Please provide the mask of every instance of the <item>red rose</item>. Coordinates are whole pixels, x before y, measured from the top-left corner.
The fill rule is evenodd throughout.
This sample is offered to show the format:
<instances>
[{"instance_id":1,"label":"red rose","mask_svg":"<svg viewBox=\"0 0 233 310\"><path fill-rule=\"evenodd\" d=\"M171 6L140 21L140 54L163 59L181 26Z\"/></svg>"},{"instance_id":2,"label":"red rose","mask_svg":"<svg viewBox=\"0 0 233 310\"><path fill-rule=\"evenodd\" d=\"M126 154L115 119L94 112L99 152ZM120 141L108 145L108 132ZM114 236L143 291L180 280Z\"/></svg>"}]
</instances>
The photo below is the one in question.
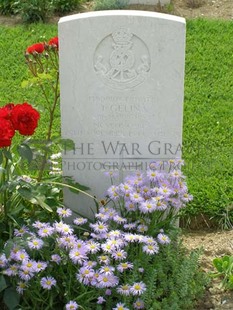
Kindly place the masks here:
<instances>
[{"instance_id":1,"label":"red rose","mask_svg":"<svg viewBox=\"0 0 233 310\"><path fill-rule=\"evenodd\" d=\"M34 44L28 47L26 51L30 54L34 54L32 53L36 52L40 54L43 53L44 49L44 44L42 43L37 43L35 44Z\"/></svg>"},{"instance_id":2,"label":"red rose","mask_svg":"<svg viewBox=\"0 0 233 310\"><path fill-rule=\"evenodd\" d=\"M11 112L14 106L14 104L12 103L10 103L6 105L5 106L0 108L0 118L10 119L11 116Z\"/></svg>"},{"instance_id":3,"label":"red rose","mask_svg":"<svg viewBox=\"0 0 233 310\"><path fill-rule=\"evenodd\" d=\"M0 118L0 148L10 146L11 144L11 140L13 137L15 133L15 131L11 122L8 120L4 118Z\"/></svg>"},{"instance_id":4,"label":"red rose","mask_svg":"<svg viewBox=\"0 0 233 310\"><path fill-rule=\"evenodd\" d=\"M55 38L51 38L48 43L50 46L53 46L58 49L59 46L58 37L53 37Z\"/></svg>"},{"instance_id":5,"label":"red rose","mask_svg":"<svg viewBox=\"0 0 233 310\"><path fill-rule=\"evenodd\" d=\"M15 105L12 111L11 116L11 120L13 124L15 130L19 130L20 135L32 135L37 127L40 116L39 112L33 108L30 104L26 103L22 103L24 104L19 104Z\"/></svg>"}]
</instances>

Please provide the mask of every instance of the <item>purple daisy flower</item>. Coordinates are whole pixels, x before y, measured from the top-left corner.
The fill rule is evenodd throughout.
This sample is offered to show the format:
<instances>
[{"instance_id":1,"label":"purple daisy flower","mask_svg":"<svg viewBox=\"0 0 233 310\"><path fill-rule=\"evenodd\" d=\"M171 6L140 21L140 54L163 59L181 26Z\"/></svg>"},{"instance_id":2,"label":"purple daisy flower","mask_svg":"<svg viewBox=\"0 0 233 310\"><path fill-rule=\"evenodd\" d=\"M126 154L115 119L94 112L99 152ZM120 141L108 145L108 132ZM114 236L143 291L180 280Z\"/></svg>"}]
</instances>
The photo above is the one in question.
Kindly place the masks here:
<instances>
[{"instance_id":1,"label":"purple daisy flower","mask_svg":"<svg viewBox=\"0 0 233 310\"><path fill-rule=\"evenodd\" d=\"M56 221L54 224L54 226L55 230L59 233L63 235L69 235L73 233L73 229L70 227L71 226L62 222L57 223Z\"/></svg>"},{"instance_id":2,"label":"purple daisy flower","mask_svg":"<svg viewBox=\"0 0 233 310\"><path fill-rule=\"evenodd\" d=\"M44 244L43 240L38 238L34 238L27 242L29 248L31 249L35 249L37 250L42 248Z\"/></svg>"},{"instance_id":3,"label":"purple daisy flower","mask_svg":"<svg viewBox=\"0 0 233 310\"><path fill-rule=\"evenodd\" d=\"M142 249L144 253L145 251L145 253L150 255L157 254L159 251L159 247L155 244L147 244L149 245L144 245Z\"/></svg>"},{"instance_id":4,"label":"purple daisy flower","mask_svg":"<svg viewBox=\"0 0 233 310\"><path fill-rule=\"evenodd\" d=\"M8 262L8 261L5 254L2 254L0 257L0 268L3 268L7 266Z\"/></svg>"},{"instance_id":5,"label":"purple daisy flower","mask_svg":"<svg viewBox=\"0 0 233 310\"><path fill-rule=\"evenodd\" d=\"M132 192L130 195L130 200L134 203L142 203L144 199L143 198L138 192Z\"/></svg>"},{"instance_id":6,"label":"purple daisy flower","mask_svg":"<svg viewBox=\"0 0 233 310\"><path fill-rule=\"evenodd\" d=\"M90 226L94 231L96 233L107 233L108 231L108 225L103 222L99 221L98 222L94 224L90 224Z\"/></svg>"},{"instance_id":7,"label":"purple daisy flower","mask_svg":"<svg viewBox=\"0 0 233 310\"><path fill-rule=\"evenodd\" d=\"M135 283L131 286L130 291L132 294L132 295L136 296L137 295L142 295L144 291L145 293L146 289L146 285L142 282L139 282Z\"/></svg>"},{"instance_id":8,"label":"purple daisy flower","mask_svg":"<svg viewBox=\"0 0 233 310\"><path fill-rule=\"evenodd\" d=\"M169 244L171 242L170 238L166 235L162 233L160 233L157 235L157 239L160 244Z\"/></svg>"},{"instance_id":9,"label":"purple daisy flower","mask_svg":"<svg viewBox=\"0 0 233 310\"><path fill-rule=\"evenodd\" d=\"M126 201L125 205L125 209L129 212L133 212L137 210L137 208L136 203L134 203L131 201Z\"/></svg>"},{"instance_id":10,"label":"purple daisy flower","mask_svg":"<svg viewBox=\"0 0 233 310\"><path fill-rule=\"evenodd\" d=\"M27 287L27 283L22 281L20 281L17 283L16 290L18 293L18 294L22 295L23 293Z\"/></svg>"},{"instance_id":11,"label":"purple daisy flower","mask_svg":"<svg viewBox=\"0 0 233 310\"><path fill-rule=\"evenodd\" d=\"M72 211L68 208L58 208L57 211L57 213L60 217L65 218L70 217L72 215Z\"/></svg>"},{"instance_id":12,"label":"purple daisy flower","mask_svg":"<svg viewBox=\"0 0 233 310\"><path fill-rule=\"evenodd\" d=\"M2 271L2 273L8 276L16 276L18 272L18 267L19 269L18 265L14 264L10 265L12 266L8 266L10 267Z\"/></svg>"},{"instance_id":13,"label":"purple daisy flower","mask_svg":"<svg viewBox=\"0 0 233 310\"><path fill-rule=\"evenodd\" d=\"M106 289L105 294L107 296L111 296L112 292L110 289Z\"/></svg>"},{"instance_id":14,"label":"purple daisy flower","mask_svg":"<svg viewBox=\"0 0 233 310\"><path fill-rule=\"evenodd\" d=\"M43 277L40 282L41 286L45 289L49 290L53 287L51 286L55 286L56 285L56 281L53 277L47 276L49 277Z\"/></svg>"},{"instance_id":15,"label":"purple daisy flower","mask_svg":"<svg viewBox=\"0 0 233 310\"><path fill-rule=\"evenodd\" d=\"M74 301L70 301L65 305L65 309L68 310L75 310L79 308L79 305Z\"/></svg>"},{"instance_id":16,"label":"purple daisy flower","mask_svg":"<svg viewBox=\"0 0 233 310\"><path fill-rule=\"evenodd\" d=\"M34 276L34 273L26 269L24 270L20 270L18 273L18 274L20 278L21 279L27 282L28 281Z\"/></svg>"},{"instance_id":17,"label":"purple daisy flower","mask_svg":"<svg viewBox=\"0 0 233 310\"><path fill-rule=\"evenodd\" d=\"M38 261L37 263L36 261L34 268L35 272L39 272L45 270L47 268L48 264L47 263L42 261Z\"/></svg>"},{"instance_id":18,"label":"purple daisy flower","mask_svg":"<svg viewBox=\"0 0 233 310\"><path fill-rule=\"evenodd\" d=\"M125 296L129 296L131 294L130 289L130 285L126 284L122 285L121 285L116 289L118 293Z\"/></svg>"},{"instance_id":19,"label":"purple daisy flower","mask_svg":"<svg viewBox=\"0 0 233 310\"><path fill-rule=\"evenodd\" d=\"M23 249L23 250L16 251L18 252L15 254L15 260L20 261L27 261L29 258L29 256L27 252Z\"/></svg>"},{"instance_id":20,"label":"purple daisy flower","mask_svg":"<svg viewBox=\"0 0 233 310\"><path fill-rule=\"evenodd\" d=\"M115 308L111 309L114 310L128 310L130 309L126 307L124 303L117 303Z\"/></svg>"},{"instance_id":21,"label":"purple daisy flower","mask_svg":"<svg viewBox=\"0 0 233 310\"><path fill-rule=\"evenodd\" d=\"M137 299L133 304L134 309L145 309L145 304L141 299Z\"/></svg>"},{"instance_id":22,"label":"purple daisy flower","mask_svg":"<svg viewBox=\"0 0 233 310\"><path fill-rule=\"evenodd\" d=\"M114 287L118 285L119 281L118 277L114 276L116 275L108 274L109 275L104 274L103 275L99 275L97 287L101 288Z\"/></svg>"},{"instance_id":23,"label":"purple daisy flower","mask_svg":"<svg viewBox=\"0 0 233 310\"><path fill-rule=\"evenodd\" d=\"M133 269L133 264L129 262L124 262L120 263L117 267L117 270L122 273L123 272L126 270L131 269Z\"/></svg>"},{"instance_id":24,"label":"purple daisy flower","mask_svg":"<svg viewBox=\"0 0 233 310\"><path fill-rule=\"evenodd\" d=\"M96 242L92 241L88 242L86 246L89 252L93 254L97 253L100 249L100 244Z\"/></svg>"},{"instance_id":25,"label":"purple daisy flower","mask_svg":"<svg viewBox=\"0 0 233 310\"><path fill-rule=\"evenodd\" d=\"M119 199L120 197L119 192L119 188L117 186L113 185L107 190L107 193L111 199L115 201Z\"/></svg>"},{"instance_id":26,"label":"purple daisy flower","mask_svg":"<svg viewBox=\"0 0 233 310\"><path fill-rule=\"evenodd\" d=\"M127 257L127 252L121 249L122 250L118 250L112 253L111 256L116 260L120 260L118 261L123 260Z\"/></svg>"},{"instance_id":27,"label":"purple daisy flower","mask_svg":"<svg viewBox=\"0 0 233 310\"><path fill-rule=\"evenodd\" d=\"M148 177L150 181L155 182L159 181L161 177L161 173L159 171L152 169L154 170L148 170L147 173L147 177Z\"/></svg>"},{"instance_id":28,"label":"purple daisy flower","mask_svg":"<svg viewBox=\"0 0 233 310\"><path fill-rule=\"evenodd\" d=\"M51 257L51 261L57 263L58 265L61 261L61 256L57 254L53 254Z\"/></svg>"},{"instance_id":29,"label":"purple daisy flower","mask_svg":"<svg viewBox=\"0 0 233 310\"><path fill-rule=\"evenodd\" d=\"M46 237L51 236L54 232L54 228L52 227L48 224L44 226L38 230L38 235L41 237Z\"/></svg>"},{"instance_id":30,"label":"purple daisy flower","mask_svg":"<svg viewBox=\"0 0 233 310\"><path fill-rule=\"evenodd\" d=\"M76 264L77 263L81 264L86 260L88 259L87 255L86 255L88 251L89 250L85 247L77 248L77 247L75 248L70 250L69 255L69 256L72 261L72 262Z\"/></svg>"},{"instance_id":31,"label":"purple daisy flower","mask_svg":"<svg viewBox=\"0 0 233 310\"><path fill-rule=\"evenodd\" d=\"M87 219L82 217L77 217L79 218L75 218L73 221L74 224L79 226L82 225L86 224L88 221Z\"/></svg>"},{"instance_id":32,"label":"purple daisy flower","mask_svg":"<svg viewBox=\"0 0 233 310\"><path fill-rule=\"evenodd\" d=\"M127 222L127 219L124 218L118 215L117 215L113 217L113 221L119 224L123 224Z\"/></svg>"},{"instance_id":33,"label":"purple daisy flower","mask_svg":"<svg viewBox=\"0 0 233 310\"><path fill-rule=\"evenodd\" d=\"M152 200L148 200L139 205L139 209L142 213L146 214L154 212L156 209L156 205L154 201Z\"/></svg>"},{"instance_id":34,"label":"purple daisy flower","mask_svg":"<svg viewBox=\"0 0 233 310\"><path fill-rule=\"evenodd\" d=\"M101 267L99 271L100 274L111 275L113 275L115 270L116 269L112 266L105 265Z\"/></svg>"},{"instance_id":35,"label":"purple daisy flower","mask_svg":"<svg viewBox=\"0 0 233 310\"><path fill-rule=\"evenodd\" d=\"M97 304L102 304L107 301L101 296L100 295L97 299Z\"/></svg>"},{"instance_id":36,"label":"purple daisy flower","mask_svg":"<svg viewBox=\"0 0 233 310\"><path fill-rule=\"evenodd\" d=\"M23 226L19 229L15 229L14 231L14 235L18 237L20 237L24 235L25 233L29 233L29 229L25 226Z\"/></svg>"}]
</instances>

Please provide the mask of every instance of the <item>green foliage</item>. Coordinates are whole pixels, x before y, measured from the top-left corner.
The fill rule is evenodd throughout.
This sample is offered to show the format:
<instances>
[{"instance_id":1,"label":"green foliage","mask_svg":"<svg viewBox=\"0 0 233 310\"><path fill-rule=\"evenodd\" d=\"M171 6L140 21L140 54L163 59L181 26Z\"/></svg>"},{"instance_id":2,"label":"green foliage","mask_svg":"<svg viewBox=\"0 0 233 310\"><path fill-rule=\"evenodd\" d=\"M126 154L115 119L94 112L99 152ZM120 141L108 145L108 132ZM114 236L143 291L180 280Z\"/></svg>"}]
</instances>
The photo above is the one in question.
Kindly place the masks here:
<instances>
[{"instance_id":1,"label":"green foliage","mask_svg":"<svg viewBox=\"0 0 233 310\"><path fill-rule=\"evenodd\" d=\"M31 1L25 0L21 0L16 4L18 4L18 8L17 12L21 15L23 22L27 23L40 22L45 22L51 14L53 9L53 7L51 1L47 0L29 0Z\"/></svg>"},{"instance_id":2,"label":"green foliage","mask_svg":"<svg viewBox=\"0 0 233 310\"><path fill-rule=\"evenodd\" d=\"M0 14L7 15L13 15L17 14L21 15L23 22L28 23L40 22L44 22L50 17L52 13L56 13L61 14L68 13L80 7L81 0L17 0L19 1L13 0L1 0L0 5Z\"/></svg>"},{"instance_id":3,"label":"green foliage","mask_svg":"<svg viewBox=\"0 0 233 310\"><path fill-rule=\"evenodd\" d=\"M52 4L54 12L60 14L68 13L72 11L77 9L79 7L82 0L52 0Z\"/></svg>"},{"instance_id":4,"label":"green foliage","mask_svg":"<svg viewBox=\"0 0 233 310\"><path fill-rule=\"evenodd\" d=\"M16 7L17 9L16 1L14 0L1 0L0 3L0 14L5 15L14 15L15 13Z\"/></svg>"},{"instance_id":5,"label":"green foliage","mask_svg":"<svg viewBox=\"0 0 233 310\"><path fill-rule=\"evenodd\" d=\"M19 303L20 297L19 295L13 287L8 287L4 292L3 300L4 302L7 306L9 310L15 310Z\"/></svg>"},{"instance_id":6,"label":"green foliage","mask_svg":"<svg viewBox=\"0 0 233 310\"><path fill-rule=\"evenodd\" d=\"M94 4L93 9L97 11L100 10L108 10L119 9L123 9L127 6L128 2L128 0L94 0Z\"/></svg>"},{"instance_id":7,"label":"green foliage","mask_svg":"<svg viewBox=\"0 0 233 310\"><path fill-rule=\"evenodd\" d=\"M213 277L220 277L222 280L221 287L225 289L229 289L233 290L233 256L229 256L227 255L221 258L216 258L213 260L213 264L214 266L217 270L217 272L212 274Z\"/></svg>"},{"instance_id":8,"label":"green foliage","mask_svg":"<svg viewBox=\"0 0 233 310\"><path fill-rule=\"evenodd\" d=\"M150 280L148 284L148 288L144 295L143 299L148 305L148 310L178 310L193 309L196 300L201 298L208 280L199 269L198 260L200 256L200 251L194 251L187 255L186 251L181 242L175 241L173 240L169 246L163 248L158 255L156 263L152 265L148 264L145 266L147 275Z\"/></svg>"}]
</instances>

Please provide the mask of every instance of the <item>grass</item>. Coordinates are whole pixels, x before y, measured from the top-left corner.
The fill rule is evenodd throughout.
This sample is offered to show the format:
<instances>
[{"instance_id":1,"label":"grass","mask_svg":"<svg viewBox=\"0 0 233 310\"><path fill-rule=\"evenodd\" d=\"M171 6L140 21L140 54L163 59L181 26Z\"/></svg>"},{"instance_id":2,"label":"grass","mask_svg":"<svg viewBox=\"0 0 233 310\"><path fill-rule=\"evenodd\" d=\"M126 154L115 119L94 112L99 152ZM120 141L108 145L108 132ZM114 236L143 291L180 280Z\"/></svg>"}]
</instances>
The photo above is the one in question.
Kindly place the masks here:
<instances>
[{"instance_id":1,"label":"grass","mask_svg":"<svg viewBox=\"0 0 233 310\"><path fill-rule=\"evenodd\" d=\"M215 218L224 224L224 220L233 200L233 158L232 154L233 128L233 55L231 41L233 34L233 25L231 21L210 21L209 20L188 20L187 28L186 63L185 88L184 119L183 141L184 143L183 154L186 164L184 171L187 177L188 185L194 199L185 213L187 217L202 213ZM27 71L23 54L27 46L37 42L44 41L56 35L57 31L56 25L48 25L39 24L35 25L10 27L0 26L0 88L1 92L0 105L10 102L22 102L27 101L43 108L43 100L36 89L24 89L20 87L22 81L27 78ZM37 135L43 137L46 124L46 115L42 114L42 119ZM59 110L57 116L55 126L59 129Z\"/></svg>"},{"instance_id":2,"label":"grass","mask_svg":"<svg viewBox=\"0 0 233 310\"><path fill-rule=\"evenodd\" d=\"M231 47L229 45L229 41L233 34L232 22L223 21L193 20L188 22L187 29L187 44L186 65L185 88L184 121L184 127L183 140L185 144L183 156L186 162L187 166L184 171L188 177L188 183L190 191L194 196L194 200L190 205L188 212L189 214L206 213L212 216L217 216L219 221L223 219L228 207L232 204L233 198L233 158L232 153L233 131L233 55Z\"/></svg>"}]
</instances>

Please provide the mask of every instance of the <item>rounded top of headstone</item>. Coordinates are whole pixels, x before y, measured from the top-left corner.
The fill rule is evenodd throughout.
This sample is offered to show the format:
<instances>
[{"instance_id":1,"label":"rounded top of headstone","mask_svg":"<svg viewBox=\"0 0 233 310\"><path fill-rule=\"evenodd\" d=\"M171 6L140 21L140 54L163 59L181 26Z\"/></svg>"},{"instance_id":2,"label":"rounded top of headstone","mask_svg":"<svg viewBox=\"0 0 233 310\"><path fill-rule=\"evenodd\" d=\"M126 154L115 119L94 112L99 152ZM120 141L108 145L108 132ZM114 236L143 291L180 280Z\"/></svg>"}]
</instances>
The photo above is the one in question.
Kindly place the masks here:
<instances>
[{"instance_id":1,"label":"rounded top of headstone","mask_svg":"<svg viewBox=\"0 0 233 310\"><path fill-rule=\"evenodd\" d=\"M148 17L160 19L164 20L177 22L185 24L185 18L173 15L166 14L162 13L143 11L137 10L108 10L104 11L92 12L82 13L76 14L63 17L59 20L59 23L62 23L81 19L90 18L100 17L113 16L123 16Z\"/></svg>"}]
</instances>

